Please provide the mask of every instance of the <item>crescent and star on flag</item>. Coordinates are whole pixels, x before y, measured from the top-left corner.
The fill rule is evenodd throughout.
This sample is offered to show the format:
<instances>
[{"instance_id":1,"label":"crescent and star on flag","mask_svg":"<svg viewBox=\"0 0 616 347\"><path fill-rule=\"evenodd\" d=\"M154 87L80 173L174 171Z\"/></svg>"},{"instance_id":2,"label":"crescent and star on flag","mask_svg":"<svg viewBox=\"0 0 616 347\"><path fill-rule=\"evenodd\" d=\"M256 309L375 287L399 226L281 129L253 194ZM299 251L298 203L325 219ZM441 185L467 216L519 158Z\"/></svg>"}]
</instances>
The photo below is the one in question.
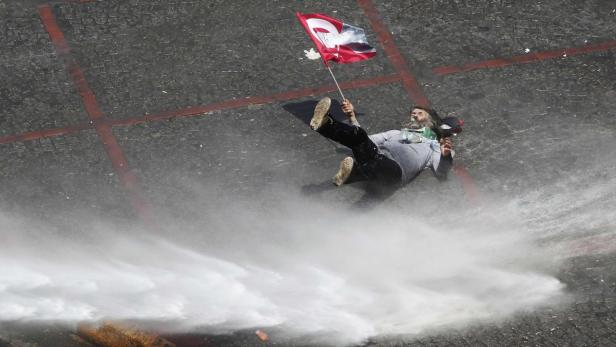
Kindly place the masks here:
<instances>
[{"instance_id":1,"label":"crescent and star on flag","mask_svg":"<svg viewBox=\"0 0 616 347\"><path fill-rule=\"evenodd\" d=\"M318 13L304 14L297 12L296 16L312 40L326 65L329 60L339 63L353 63L371 58L376 55L376 50L368 44L365 34L363 29L343 22L337 19L326 16Z\"/></svg>"},{"instance_id":2,"label":"crescent and star on flag","mask_svg":"<svg viewBox=\"0 0 616 347\"><path fill-rule=\"evenodd\" d=\"M364 30L358 27L347 24L337 19L326 16L318 13L304 14L296 11L296 16L315 45L319 54L332 77L344 101L345 98L339 85L327 61L332 61L343 64L356 62L372 58L376 55L376 50L368 44Z\"/></svg>"}]
</instances>

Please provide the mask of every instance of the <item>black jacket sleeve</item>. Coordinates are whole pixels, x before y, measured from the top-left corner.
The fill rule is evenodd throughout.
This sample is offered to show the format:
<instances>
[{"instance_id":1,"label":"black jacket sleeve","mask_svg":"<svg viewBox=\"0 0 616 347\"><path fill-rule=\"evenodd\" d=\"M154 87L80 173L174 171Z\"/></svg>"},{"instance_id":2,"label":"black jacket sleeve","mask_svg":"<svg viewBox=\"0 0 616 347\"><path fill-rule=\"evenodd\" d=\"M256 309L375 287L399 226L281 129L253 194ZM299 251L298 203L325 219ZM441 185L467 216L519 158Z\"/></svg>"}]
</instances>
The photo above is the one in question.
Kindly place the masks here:
<instances>
[{"instance_id":1,"label":"black jacket sleeve","mask_svg":"<svg viewBox=\"0 0 616 347\"><path fill-rule=\"evenodd\" d=\"M440 181L443 181L447 179L448 173L452 167L453 165L453 157L452 155L446 156L440 155L440 159L438 165L434 170L434 174L436 178Z\"/></svg>"}]
</instances>

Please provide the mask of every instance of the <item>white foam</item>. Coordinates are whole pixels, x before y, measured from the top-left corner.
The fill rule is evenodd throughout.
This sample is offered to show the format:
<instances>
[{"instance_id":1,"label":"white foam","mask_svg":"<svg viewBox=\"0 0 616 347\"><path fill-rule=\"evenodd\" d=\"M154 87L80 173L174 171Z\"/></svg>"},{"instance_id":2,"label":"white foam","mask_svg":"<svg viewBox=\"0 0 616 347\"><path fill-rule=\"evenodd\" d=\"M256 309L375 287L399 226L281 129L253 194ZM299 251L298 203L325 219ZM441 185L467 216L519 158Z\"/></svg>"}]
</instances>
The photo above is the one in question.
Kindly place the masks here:
<instances>
[{"instance_id":1,"label":"white foam","mask_svg":"<svg viewBox=\"0 0 616 347\"><path fill-rule=\"evenodd\" d=\"M302 202L301 209L287 201L278 213L259 219L260 211L228 223L212 221L218 242L207 235L190 237L190 232L173 242L170 236L144 236L136 230L118 232L99 225L83 231L98 234L94 241L74 241L30 232L8 240L0 257L0 320L35 320L96 321L104 319L139 319L158 322L167 329L211 331L207 327L228 330L256 327L278 326L291 335L329 334L329 342L352 343L375 335L417 333L440 326L458 325L479 320L495 319L551 302L561 296L564 287L547 269L548 255L534 244L533 239L481 214L467 215L465 223L428 223L403 211L378 209L369 213L358 213Z\"/></svg>"}]
</instances>

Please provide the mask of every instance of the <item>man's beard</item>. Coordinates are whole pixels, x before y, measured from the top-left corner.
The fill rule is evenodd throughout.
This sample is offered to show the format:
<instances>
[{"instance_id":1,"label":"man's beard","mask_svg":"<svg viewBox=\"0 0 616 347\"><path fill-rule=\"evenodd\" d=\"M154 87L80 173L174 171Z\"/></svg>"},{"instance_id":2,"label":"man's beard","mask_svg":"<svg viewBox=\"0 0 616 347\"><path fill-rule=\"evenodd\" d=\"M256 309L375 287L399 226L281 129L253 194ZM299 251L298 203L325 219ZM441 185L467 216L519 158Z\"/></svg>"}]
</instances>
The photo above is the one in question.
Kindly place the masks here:
<instances>
[{"instance_id":1,"label":"man's beard","mask_svg":"<svg viewBox=\"0 0 616 347\"><path fill-rule=\"evenodd\" d=\"M403 128L416 129L421 129L425 127L432 128L434 123L430 120L429 120L422 122L417 121L415 118L411 118L411 120L402 124Z\"/></svg>"}]
</instances>

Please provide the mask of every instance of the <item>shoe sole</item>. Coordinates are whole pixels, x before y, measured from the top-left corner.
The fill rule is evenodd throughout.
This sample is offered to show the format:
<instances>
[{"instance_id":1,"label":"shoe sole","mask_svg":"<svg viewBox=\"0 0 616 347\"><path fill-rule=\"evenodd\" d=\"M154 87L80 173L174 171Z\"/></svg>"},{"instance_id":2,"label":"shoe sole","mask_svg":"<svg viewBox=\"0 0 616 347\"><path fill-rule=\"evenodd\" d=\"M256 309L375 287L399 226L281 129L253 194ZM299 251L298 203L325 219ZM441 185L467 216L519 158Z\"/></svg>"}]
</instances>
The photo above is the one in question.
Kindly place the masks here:
<instances>
[{"instance_id":1,"label":"shoe sole","mask_svg":"<svg viewBox=\"0 0 616 347\"><path fill-rule=\"evenodd\" d=\"M319 129L323 124L329 111L331 104L331 100L329 97L325 97L318 102L314 110L313 116L310 122L310 127L315 131Z\"/></svg>"},{"instance_id":2,"label":"shoe sole","mask_svg":"<svg viewBox=\"0 0 616 347\"><path fill-rule=\"evenodd\" d=\"M339 170L333 178L332 180L333 182L336 186L340 186L344 184L348 179L350 176L354 163L354 161L352 157L347 157L341 161Z\"/></svg>"}]
</instances>

